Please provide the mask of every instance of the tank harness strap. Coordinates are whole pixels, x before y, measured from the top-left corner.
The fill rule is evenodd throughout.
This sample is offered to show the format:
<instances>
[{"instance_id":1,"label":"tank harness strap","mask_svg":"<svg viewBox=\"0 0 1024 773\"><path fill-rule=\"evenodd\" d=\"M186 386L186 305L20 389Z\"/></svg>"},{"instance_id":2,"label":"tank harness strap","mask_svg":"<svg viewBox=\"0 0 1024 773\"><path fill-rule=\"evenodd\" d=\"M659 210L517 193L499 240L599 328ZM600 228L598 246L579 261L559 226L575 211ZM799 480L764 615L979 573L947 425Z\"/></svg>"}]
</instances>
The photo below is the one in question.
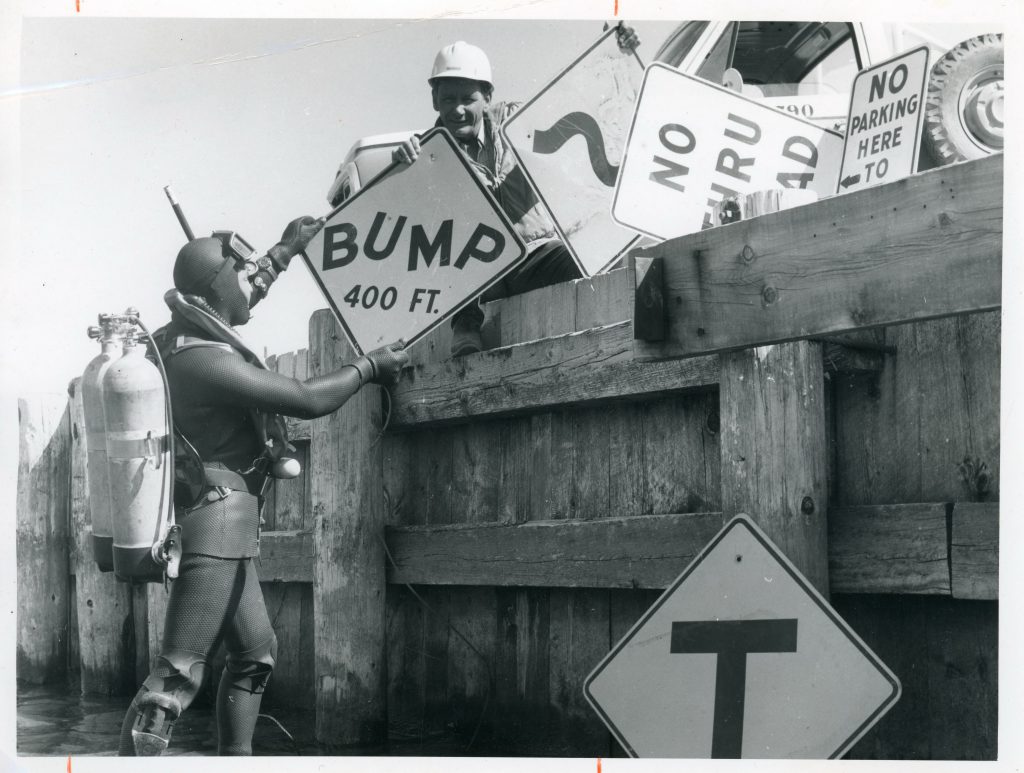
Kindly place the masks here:
<instances>
[{"instance_id":1,"label":"tank harness strap","mask_svg":"<svg viewBox=\"0 0 1024 773\"><path fill-rule=\"evenodd\" d=\"M230 470L222 468L217 468L204 465L204 475L206 484L211 487L218 487L227 488L239 491L249 492L250 488L245 479L240 473Z\"/></svg>"}]
</instances>

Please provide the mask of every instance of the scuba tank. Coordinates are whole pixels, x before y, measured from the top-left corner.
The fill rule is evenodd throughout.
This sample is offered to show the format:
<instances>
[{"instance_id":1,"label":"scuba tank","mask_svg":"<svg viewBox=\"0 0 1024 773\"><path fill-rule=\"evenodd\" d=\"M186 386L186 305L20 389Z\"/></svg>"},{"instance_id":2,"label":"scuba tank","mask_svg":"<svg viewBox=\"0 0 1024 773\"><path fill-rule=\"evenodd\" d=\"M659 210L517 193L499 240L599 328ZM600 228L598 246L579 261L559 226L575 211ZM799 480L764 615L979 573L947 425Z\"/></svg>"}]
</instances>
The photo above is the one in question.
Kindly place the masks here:
<instances>
[{"instance_id":1,"label":"scuba tank","mask_svg":"<svg viewBox=\"0 0 1024 773\"><path fill-rule=\"evenodd\" d=\"M98 320L99 326L90 327L87 332L90 338L99 339L102 351L87 366L83 373L80 384L85 424L87 455L87 474L89 490L89 507L92 529L92 543L93 557L102 572L113 571L112 544L112 519L105 431L102 380L110 364L122 355L127 322L126 315L100 314Z\"/></svg>"},{"instance_id":2,"label":"scuba tank","mask_svg":"<svg viewBox=\"0 0 1024 773\"><path fill-rule=\"evenodd\" d=\"M168 431L170 426L164 379L156 366L147 359L145 346L139 345L135 324L140 325L136 311L128 310L129 327L124 338L123 356L107 366L102 382L113 540L112 553L114 571L118 579L133 582L161 582L166 568L168 577L176 577L176 564L168 567L169 549L173 549L177 529L163 513L172 513L171 439Z\"/></svg>"}]
</instances>

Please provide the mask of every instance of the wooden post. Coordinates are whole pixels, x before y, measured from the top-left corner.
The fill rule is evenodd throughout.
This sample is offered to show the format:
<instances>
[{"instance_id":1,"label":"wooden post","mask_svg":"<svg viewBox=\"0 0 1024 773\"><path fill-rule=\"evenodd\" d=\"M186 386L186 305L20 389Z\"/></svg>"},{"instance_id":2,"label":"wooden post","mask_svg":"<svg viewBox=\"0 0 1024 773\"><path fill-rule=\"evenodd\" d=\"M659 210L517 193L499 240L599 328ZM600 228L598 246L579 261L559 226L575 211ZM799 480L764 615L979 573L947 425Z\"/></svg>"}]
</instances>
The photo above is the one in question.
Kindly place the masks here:
<instances>
[{"instance_id":1,"label":"wooden post","mask_svg":"<svg viewBox=\"0 0 1024 773\"><path fill-rule=\"evenodd\" d=\"M80 667L80 685L82 694L129 695L135 691L133 660L134 654L130 638L125 635L132 623L132 600L130 586L117 581L112 573L102 573L93 559L91 541L91 526L85 421L81 389L77 378L71 386L71 569L76 579L74 604L77 612Z\"/></svg>"},{"instance_id":2,"label":"wooden post","mask_svg":"<svg viewBox=\"0 0 1024 773\"><path fill-rule=\"evenodd\" d=\"M16 513L17 529L17 679L32 684L60 681L67 676L69 612L68 548L70 492L70 428L66 395L44 395L31 400L19 399L19 452Z\"/></svg>"},{"instance_id":3,"label":"wooden post","mask_svg":"<svg viewBox=\"0 0 1024 773\"><path fill-rule=\"evenodd\" d=\"M823 595L828 595L827 532L827 452L824 410L824 385L821 343L802 341L752 349L720 355L721 471L723 517L724 522L741 512L749 514L797 567Z\"/></svg>"},{"instance_id":4,"label":"wooden post","mask_svg":"<svg viewBox=\"0 0 1024 773\"><path fill-rule=\"evenodd\" d=\"M316 739L322 743L336 745L380 743L386 739L386 686L384 510L381 430L382 416L380 388L367 385L339 410L312 423L310 467L314 525L314 616ZM309 353L312 376L334 372L356 357L334 317L324 309L311 316Z\"/></svg>"}]
</instances>

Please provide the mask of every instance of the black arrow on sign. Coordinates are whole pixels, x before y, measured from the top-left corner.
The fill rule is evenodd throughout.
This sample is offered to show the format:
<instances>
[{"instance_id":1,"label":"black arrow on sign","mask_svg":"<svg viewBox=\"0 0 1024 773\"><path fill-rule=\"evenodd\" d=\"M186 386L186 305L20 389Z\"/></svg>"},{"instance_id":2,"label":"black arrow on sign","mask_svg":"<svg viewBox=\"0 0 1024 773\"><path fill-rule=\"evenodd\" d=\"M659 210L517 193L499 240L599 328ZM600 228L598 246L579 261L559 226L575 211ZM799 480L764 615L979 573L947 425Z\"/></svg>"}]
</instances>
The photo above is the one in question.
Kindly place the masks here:
<instances>
[{"instance_id":1,"label":"black arrow on sign","mask_svg":"<svg viewBox=\"0 0 1024 773\"><path fill-rule=\"evenodd\" d=\"M843 179L840 184L843 188L847 188L852 185L860 181L860 173L855 175L850 175Z\"/></svg>"}]
</instances>

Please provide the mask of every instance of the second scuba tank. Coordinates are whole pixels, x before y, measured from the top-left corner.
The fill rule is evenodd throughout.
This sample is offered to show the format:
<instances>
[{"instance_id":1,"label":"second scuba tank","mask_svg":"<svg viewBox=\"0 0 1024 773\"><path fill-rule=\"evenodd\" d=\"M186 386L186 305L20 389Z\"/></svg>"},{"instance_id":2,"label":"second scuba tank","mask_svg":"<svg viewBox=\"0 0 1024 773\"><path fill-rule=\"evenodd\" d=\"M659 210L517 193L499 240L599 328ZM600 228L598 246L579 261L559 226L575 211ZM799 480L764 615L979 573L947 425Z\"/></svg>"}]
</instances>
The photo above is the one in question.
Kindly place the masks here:
<instances>
[{"instance_id":1,"label":"second scuba tank","mask_svg":"<svg viewBox=\"0 0 1024 773\"><path fill-rule=\"evenodd\" d=\"M146 357L145 347L138 344L133 329L125 338L124 356L109 365L102 382L106 432L106 447L109 466L113 532L113 569L119 579L136 582L161 581L165 567L154 559L154 546L161 543L165 535L165 514L171 494L171 482L168 475L169 446L164 386L159 370Z\"/></svg>"},{"instance_id":2,"label":"second scuba tank","mask_svg":"<svg viewBox=\"0 0 1024 773\"><path fill-rule=\"evenodd\" d=\"M101 351L87 366L83 373L80 384L85 424L87 456L87 474L89 490L89 510L92 529L92 543L93 557L102 572L113 571L112 545L113 539L108 466L105 431L102 382L109 365L122 355L127 318L123 315L101 314L99 318L99 326L88 328L88 337L100 339Z\"/></svg>"}]
</instances>

